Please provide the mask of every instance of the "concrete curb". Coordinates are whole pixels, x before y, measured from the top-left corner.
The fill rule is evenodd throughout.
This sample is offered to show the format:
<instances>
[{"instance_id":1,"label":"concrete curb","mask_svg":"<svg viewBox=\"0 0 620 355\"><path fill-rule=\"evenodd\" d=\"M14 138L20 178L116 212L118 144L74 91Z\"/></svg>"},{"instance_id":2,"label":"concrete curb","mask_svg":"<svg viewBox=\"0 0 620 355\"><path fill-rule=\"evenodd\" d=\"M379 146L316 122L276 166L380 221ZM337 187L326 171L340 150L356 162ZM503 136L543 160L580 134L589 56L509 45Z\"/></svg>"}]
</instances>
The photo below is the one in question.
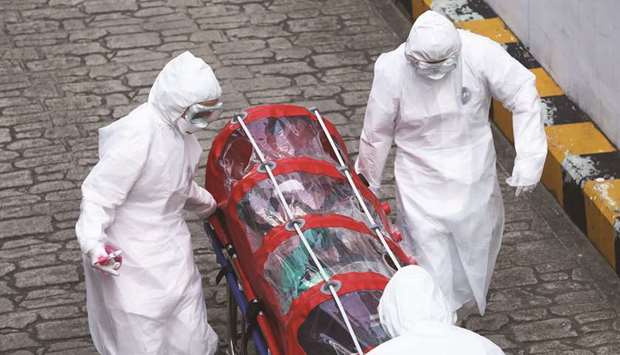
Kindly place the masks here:
<instances>
[{"instance_id":1,"label":"concrete curb","mask_svg":"<svg viewBox=\"0 0 620 355\"><path fill-rule=\"evenodd\" d=\"M545 130L548 138L549 150L542 179L543 185L549 190L560 205L620 276L620 153L585 113L572 102L544 68L538 62L491 8L483 0L397 0L411 10L413 19L431 8L443 13L451 19L457 27L488 37L503 45L510 54L531 71L537 77L537 85L545 113ZM493 121L510 142L514 144L512 121L512 114L500 103L493 100L491 111Z\"/></svg>"}]
</instances>

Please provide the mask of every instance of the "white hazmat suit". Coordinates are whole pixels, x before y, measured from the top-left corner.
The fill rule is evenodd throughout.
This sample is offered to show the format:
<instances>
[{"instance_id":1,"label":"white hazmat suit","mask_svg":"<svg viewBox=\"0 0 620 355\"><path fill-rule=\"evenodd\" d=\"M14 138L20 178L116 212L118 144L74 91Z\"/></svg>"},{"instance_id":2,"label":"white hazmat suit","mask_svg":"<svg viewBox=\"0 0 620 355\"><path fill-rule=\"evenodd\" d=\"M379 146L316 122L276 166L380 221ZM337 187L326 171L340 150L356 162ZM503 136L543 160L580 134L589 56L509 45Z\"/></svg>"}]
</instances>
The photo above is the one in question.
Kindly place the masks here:
<instances>
[{"instance_id":1,"label":"white hazmat suit","mask_svg":"<svg viewBox=\"0 0 620 355\"><path fill-rule=\"evenodd\" d=\"M123 263L118 277L112 277L92 268L88 257L84 258L89 324L92 338L97 349L103 355L165 355L214 354L217 348L217 336L207 322L207 314L203 295L201 277L194 261L189 231L182 214L183 207L189 208L203 216L209 215L215 208L214 199L208 192L193 181L202 149L195 136L182 134L174 123L191 104L217 98L221 95L221 89L212 69L202 60L187 51L168 63L158 76L149 94L148 101L117 121L99 130L99 160L83 183L81 213L75 229L83 252L88 253L102 243L114 244L123 251Z\"/></svg>"},{"instance_id":2,"label":"white hazmat suit","mask_svg":"<svg viewBox=\"0 0 620 355\"><path fill-rule=\"evenodd\" d=\"M375 65L375 75L367 107L356 166L356 170L368 179L371 189L378 192L383 171L392 141L396 146L394 172L397 190L398 218L404 233L403 245L434 278L448 299L452 310L456 310L471 299L476 301L481 314L484 313L489 285L501 242L504 220L504 208L496 173L496 157L489 118L489 111L492 95L512 111L517 154L513 171L508 183L514 186L529 186L539 183L547 151L539 98L535 85L535 76L490 39L465 31L455 29L450 21L438 13L428 11L419 17L413 26L407 42L396 49L380 56ZM408 57L431 62L455 56L459 56L455 69L436 80L420 75Z\"/></svg>"},{"instance_id":3,"label":"white hazmat suit","mask_svg":"<svg viewBox=\"0 0 620 355\"><path fill-rule=\"evenodd\" d=\"M379 314L382 325L392 339L380 345L368 353L368 355L502 355L505 353L500 348L489 340L473 332L453 325L455 315L450 310L446 300L442 293L435 285L430 275L421 267L412 265L403 268L394 275L386 287L379 304Z\"/></svg>"}]
</instances>

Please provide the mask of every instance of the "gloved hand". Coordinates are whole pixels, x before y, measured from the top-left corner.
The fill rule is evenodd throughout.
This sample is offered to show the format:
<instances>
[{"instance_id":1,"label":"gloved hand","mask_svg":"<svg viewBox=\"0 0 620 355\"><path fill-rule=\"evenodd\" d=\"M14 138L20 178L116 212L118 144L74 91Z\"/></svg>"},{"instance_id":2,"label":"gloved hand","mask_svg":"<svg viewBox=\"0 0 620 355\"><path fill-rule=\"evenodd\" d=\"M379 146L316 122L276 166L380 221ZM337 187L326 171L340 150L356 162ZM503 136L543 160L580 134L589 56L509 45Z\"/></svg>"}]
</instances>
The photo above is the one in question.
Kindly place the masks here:
<instances>
[{"instance_id":1,"label":"gloved hand","mask_svg":"<svg viewBox=\"0 0 620 355\"><path fill-rule=\"evenodd\" d=\"M87 252L89 258L91 263L91 266L101 271L106 274L114 276L120 276L118 271L122 264L122 251L119 249L108 244L99 243L99 244Z\"/></svg>"},{"instance_id":2,"label":"gloved hand","mask_svg":"<svg viewBox=\"0 0 620 355\"><path fill-rule=\"evenodd\" d=\"M515 193L515 197L528 197L535 188L536 188L537 184L532 184L534 185L520 186L516 186Z\"/></svg>"}]
</instances>

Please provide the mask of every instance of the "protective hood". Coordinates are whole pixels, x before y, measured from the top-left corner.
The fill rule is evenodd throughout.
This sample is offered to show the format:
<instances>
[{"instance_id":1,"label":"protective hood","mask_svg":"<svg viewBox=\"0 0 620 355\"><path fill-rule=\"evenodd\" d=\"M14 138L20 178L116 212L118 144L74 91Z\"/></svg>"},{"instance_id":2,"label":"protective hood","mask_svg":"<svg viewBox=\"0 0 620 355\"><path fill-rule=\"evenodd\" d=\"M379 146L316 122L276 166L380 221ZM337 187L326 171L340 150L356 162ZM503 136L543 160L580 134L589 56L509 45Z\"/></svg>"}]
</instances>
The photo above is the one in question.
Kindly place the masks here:
<instances>
[{"instance_id":1,"label":"protective hood","mask_svg":"<svg viewBox=\"0 0 620 355\"><path fill-rule=\"evenodd\" d=\"M166 122L172 125L183 113L189 106L195 103L216 99L220 97L222 91L218 81L211 67L201 59L196 57L188 51L187 51L168 62L157 77L150 91L148 99L148 103L156 108Z\"/></svg>"},{"instance_id":2,"label":"protective hood","mask_svg":"<svg viewBox=\"0 0 620 355\"><path fill-rule=\"evenodd\" d=\"M416 265L410 265L399 270L391 279L385 289L379 304L379 314L381 322L384 328L392 338L400 336L412 329L419 322L438 322L450 325L454 324L455 316L449 309L447 301L441 291L435 284L430 274L421 267Z\"/></svg>"},{"instance_id":3,"label":"protective hood","mask_svg":"<svg viewBox=\"0 0 620 355\"><path fill-rule=\"evenodd\" d=\"M461 42L458 32L450 20L438 13L433 11L426 11L416 20L407 39L405 49L405 55L420 61L431 62L441 61L455 54L460 54Z\"/></svg>"}]
</instances>

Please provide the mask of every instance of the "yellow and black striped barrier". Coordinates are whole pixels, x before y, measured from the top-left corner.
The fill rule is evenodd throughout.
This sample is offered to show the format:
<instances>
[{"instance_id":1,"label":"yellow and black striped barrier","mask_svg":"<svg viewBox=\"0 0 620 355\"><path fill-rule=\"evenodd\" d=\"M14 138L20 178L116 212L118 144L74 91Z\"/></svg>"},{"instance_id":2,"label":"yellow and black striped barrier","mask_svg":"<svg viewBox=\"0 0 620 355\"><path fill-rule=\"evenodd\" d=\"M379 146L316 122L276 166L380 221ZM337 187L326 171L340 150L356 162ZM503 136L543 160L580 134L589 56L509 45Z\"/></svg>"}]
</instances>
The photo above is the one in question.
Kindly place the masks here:
<instances>
[{"instance_id":1,"label":"yellow and black striped barrier","mask_svg":"<svg viewBox=\"0 0 620 355\"><path fill-rule=\"evenodd\" d=\"M437 1L434 8L432 0L397 0L405 2L414 20L422 13L432 8L446 14L458 27L490 38L503 45L510 54L531 71L537 77L537 86L542 102L545 115L545 129L548 139L549 151L542 178L543 185L548 189L574 222L587 236L620 276L620 152L605 136L585 113L578 108L564 93L560 87L498 16L483 0L451 1ZM492 118L499 129L514 145L512 114L500 103L493 99L492 108Z\"/></svg>"}]
</instances>

